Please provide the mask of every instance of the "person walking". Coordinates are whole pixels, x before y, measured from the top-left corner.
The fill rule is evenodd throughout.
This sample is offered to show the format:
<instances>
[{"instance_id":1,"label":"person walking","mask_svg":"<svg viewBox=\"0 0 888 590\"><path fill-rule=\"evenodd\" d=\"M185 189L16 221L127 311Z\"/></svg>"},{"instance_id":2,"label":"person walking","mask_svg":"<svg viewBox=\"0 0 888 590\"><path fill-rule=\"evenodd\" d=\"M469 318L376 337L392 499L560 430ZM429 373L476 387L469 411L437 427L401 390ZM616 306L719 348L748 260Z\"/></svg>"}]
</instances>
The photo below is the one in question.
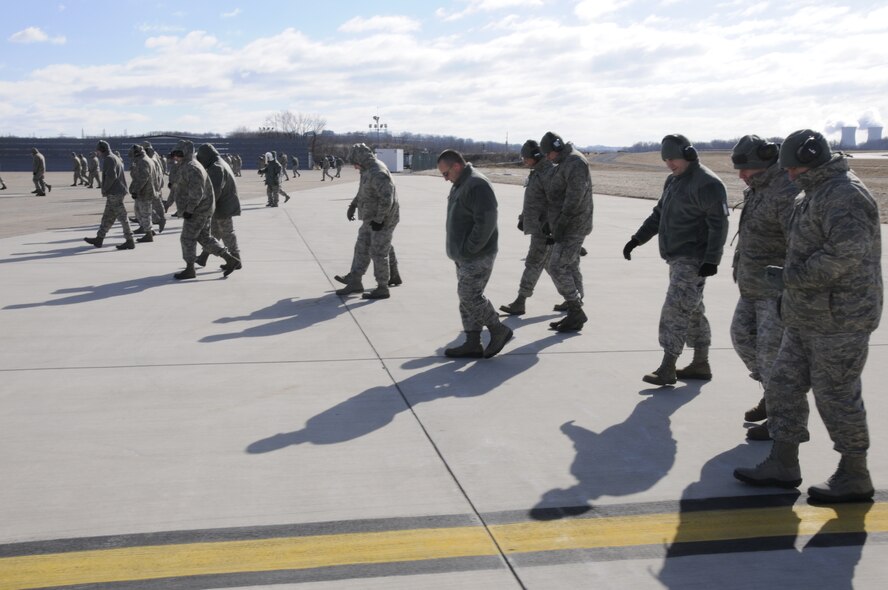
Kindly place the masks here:
<instances>
[{"instance_id":1,"label":"person walking","mask_svg":"<svg viewBox=\"0 0 888 590\"><path fill-rule=\"evenodd\" d=\"M883 287L881 269L881 229L878 205L863 182L851 170L846 155L832 152L823 134L805 128L789 135L779 149L779 164L805 193L793 207L785 263L768 267L767 275L772 285L782 291L781 310L784 326L784 335L765 390L769 432L773 441L769 456L756 467L735 469L734 477L753 486L799 487L802 479L798 445L809 440L807 391L812 389L817 408L840 459L836 471L826 482L808 487L808 496L811 501L831 503L870 501L875 491L866 463L870 443L867 416L863 400L861 376L868 356L870 334L879 326L883 304Z\"/></svg>"},{"instance_id":2,"label":"person walking","mask_svg":"<svg viewBox=\"0 0 888 590\"><path fill-rule=\"evenodd\" d=\"M749 371L752 378L766 388L783 334L783 325L779 310L780 291L767 282L765 272L766 266L782 264L785 257L788 231L794 201L800 190L789 178L787 172L778 165L779 145L754 135L746 135L739 140L731 152L733 166L746 185L737 234L737 242L732 266L734 279L741 293L732 319L730 333L734 348ZM706 380L711 378L711 370L708 363L693 364L676 372L679 379L693 378ZM746 412L744 418L750 422L759 422L767 417L765 400L763 396L758 404ZM754 440L770 439L766 423L747 429L747 438Z\"/></svg>"},{"instance_id":3,"label":"person walking","mask_svg":"<svg viewBox=\"0 0 888 590\"><path fill-rule=\"evenodd\" d=\"M202 144L197 151L197 159L206 171L212 184L215 197L215 206L212 218L210 232L213 237L220 239L232 256L238 260L236 270L242 269L242 259L234 227L233 217L241 215L241 210L236 181L233 171L226 161L220 157L218 150L211 144ZM205 246L194 262L199 266L204 267L207 263L210 252Z\"/></svg>"},{"instance_id":4,"label":"person walking","mask_svg":"<svg viewBox=\"0 0 888 590\"><path fill-rule=\"evenodd\" d=\"M447 203L446 236L446 252L456 268L460 315L466 339L462 345L445 349L445 356L452 358L491 358L500 352L513 335L512 330L501 322L493 305L483 293L491 275L498 250L497 203L491 182L480 173L456 150L447 149L438 156L437 167L445 180L452 183ZM486 348L482 347L481 332L485 326L490 331L490 339Z\"/></svg>"},{"instance_id":5,"label":"person walking","mask_svg":"<svg viewBox=\"0 0 888 590\"><path fill-rule=\"evenodd\" d=\"M180 239L183 259L186 264L186 269L173 275L176 280L182 280L196 278L195 263L197 257L196 246L199 243L212 254L222 257L227 263L222 275L226 277L239 268L240 261L235 257L210 234L210 227L215 205L214 191L212 183L203 167L195 160L193 144L190 140L180 140L170 154L176 162L176 170L171 176L177 209L183 219L183 224Z\"/></svg>"},{"instance_id":6,"label":"person walking","mask_svg":"<svg viewBox=\"0 0 888 590\"><path fill-rule=\"evenodd\" d=\"M123 163L120 158L111 152L108 142L100 140L96 148L96 155L102 158L102 173L101 192L106 201L99 228L94 238L84 238L84 241L98 248L102 247L105 237L115 221L120 221L126 242L115 247L119 250L135 249L135 244L129 223L127 212L124 202L124 198L128 193Z\"/></svg>"},{"instance_id":7,"label":"person walking","mask_svg":"<svg viewBox=\"0 0 888 590\"><path fill-rule=\"evenodd\" d=\"M524 167L531 168L525 184L522 212L519 216L518 230L530 236L530 244L525 260L525 267L519 285L518 294L514 302L500 306L500 310L510 315L523 315L526 311L526 299L532 296L535 287L550 258L553 241L548 223L548 203L546 191L555 165L543 155L538 142L528 139L521 148L521 155Z\"/></svg>"},{"instance_id":8,"label":"person walking","mask_svg":"<svg viewBox=\"0 0 888 590\"><path fill-rule=\"evenodd\" d=\"M393 233L399 221L399 205L394 184L390 172L384 163L378 159L369 147L362 143L353 145L347 158L360 172L359 188L347 211L348 220L353 220L355 211L362 222L358 231L350 273L334 278L346 285L335 292L342 296L363 291L362 279L372 259L377 287L361 296L365 299L385 299L390 297L389 286L392 274L389 262Z\"/></svg>"},{"instance_id":9,"label":"person walking","mask_svg":"<svg viewBox=\"0 0 888 590\"><path fill-rule=\"evenodd\" d=\"M706 278L717 273L728 231L728 211L725 186L715 173L700 163L697 151L684 135L666 135L661 142L661 157L671 172L665 181L662 195L651 213L623 249L624 259L631 260L632 250L658 235L660 255L669 265L669 284L659 321L659 342L664 351L660 367L643 376L643 381L656 385L671 385L677 382L676 362L687 343L695 349L692 365L707 364L711 333L703 302L703 294Z\"/></svg>"},{"instance_id":10,"label":"person walking","mask_svg":"<svg viewBox=\"0 0 888 590\"><path fill-rule=\"evenodd\" d=\"M47 192L51 192L52 186L45 182L46 163L43 155L35 146L32 150L32 179L35 186L35 190L31 192L37 196L46 196Z\"/></svg>"}]
</instances>

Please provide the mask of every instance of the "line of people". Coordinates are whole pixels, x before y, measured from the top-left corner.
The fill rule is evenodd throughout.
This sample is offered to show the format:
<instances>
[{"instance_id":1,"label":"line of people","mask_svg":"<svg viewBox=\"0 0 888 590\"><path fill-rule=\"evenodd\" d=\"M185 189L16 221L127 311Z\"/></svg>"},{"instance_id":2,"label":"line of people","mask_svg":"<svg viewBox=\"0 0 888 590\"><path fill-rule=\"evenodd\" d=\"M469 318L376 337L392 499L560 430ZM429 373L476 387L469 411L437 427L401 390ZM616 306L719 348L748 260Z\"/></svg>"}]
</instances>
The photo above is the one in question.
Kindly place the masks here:
<instances>
[{"instance_id":1,"label":"line of people","mask_svg":"<svg viewBox=\"0 0 888 590\"><path fill-rule=\"evenodd\" d=\"M195 155L193 142L181 139L170 153L172 164L169 169L170 202L174 200L183 223L180 238L182 253L187 268L173 275L176 280L196 278L195 265L205 266L210 254L223 258L222 275L226 276L243 267L232 218L240 214L240 206L234 173L212 144L202 144ZM111 152L109 144L103 140L97 143L96 154L102 161L101 191L106 200L105 209L96 236L84 238L85 242L98 248L103 246L105 237L116 220L121 223L125 242L116 246L118 250L135 249L134 233L130 227L124 200L127 194L133 194L137 219L144 234L137 242L149 243L154 241L153 216L157 216L159 231L164 229L167 204L162 201L163 171L162 158L147 141L131 147L131 182L127 186L123 162L117 154ZM203 247L201 255L197 256L197 243Z\"/></svg>"}]
</instances>

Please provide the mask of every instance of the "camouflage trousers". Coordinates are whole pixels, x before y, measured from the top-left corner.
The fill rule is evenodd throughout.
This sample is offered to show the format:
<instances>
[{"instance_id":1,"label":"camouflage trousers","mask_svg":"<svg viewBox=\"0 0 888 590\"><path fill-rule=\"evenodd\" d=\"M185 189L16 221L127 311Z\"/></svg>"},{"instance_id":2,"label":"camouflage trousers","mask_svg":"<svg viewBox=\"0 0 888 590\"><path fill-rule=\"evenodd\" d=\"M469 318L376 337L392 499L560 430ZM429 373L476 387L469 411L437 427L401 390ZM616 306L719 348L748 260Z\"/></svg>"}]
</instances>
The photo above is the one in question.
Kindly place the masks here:
<instances>
[{"instance_id":1,"label":"camouflage trousers","mask_svg":"<svg viewBox=\"0 0 888 590\"><path fill-rule=\"evenodd\" d=\"M97 237L104 238L116 220L120 222L126 239L131 240L133 236L129 223L127 211L124 202L124 195L119 196L107 196L105 206L101 220L100 226L97 232Z\"/></svg>"},{"instance_id":2,"label":"camouflage trousers","mask_svg":"<svg viewBox=\"0 0 888 590\"><path fill-rule=\"evenodd\" d=\"M196 246L198 243L211 254L219 256L227 250L211 235L211 215L205 216L193 216L189 219L184 219L180 236L180 240L183 259L188 265L193 264L196 258Z\"/></svg>"},{"instance_id":3,"label":"camouflage trousers","mask_svg":"<svg viewBox=\"0 0 888 590\"><path fill-rule=\"evenodd\" d=\"M495 324L498 320L498 316L493 304L484 296L484 290L492 273L496 253L474 260L456 263L457 285L457 292L459 300L459 307L463 328L465 332L479 331L485 326Z\"/></svg>"},{"instance_id":4,"label":"camouflage trousers","mask_svg":"<svg viewBox=\"0 0 888 590\"><path fill-rule=\"evenodd\" d=\"M280 185L267 185L266 191L267 195L267 204L274 206L278 206L279 202Z\"/></svg>"},{"instance_id":5,"label":"camouflage trousers","mask_svg":"<svg viewBox=\"0 0 888 590\"><path fill-rule=\"evenodd\" d=\"M685 345L693 347L711 345L711 333L703 302L703 292L706 278L698 276L700 261L685 258L669 261L669 284L665 300L661 312L659 326L659 342L664 352L677 356L681 354Z\"/></svg>"},{"instance_id":6,"label":"camouflage trousers","mask_svg":"<svg viewBox=\"0 0 888 590\"><path fill-rule=\"evenodd\" d=\"M40 175L33 175L32 179L36 190L40 193L47 193L47 186L45 182L45 178L42 174Z\"/></svg>"},{"instance_id":7,"label":"camouflage trousers","mask_svg":"<svg viewBox=\"0 0 888 590\"><path fill-rule=\"evenodd\" d=\"M809 414L807 391L812 389L818 411L834 444L834 449L844 455L865 456L870 444L865 409L862 397L861 375L868 355L869 333L822 335L804 332L787 327L765 392L769 432L775 441L801 443L810 440L807 425Z\"/></svg>"},{"instance_id":8,"label":"camouflage trousers","mask_svg":"<svg viewBox=\"0 0 888 590\"><path fill-rule=\"evenodd\" d=\"M741 297L736 306L731 325L730 334L734 348L751 374L752 378L767 386L773 364L778 352L783 333L783 326L779 311L779 302L778 298L752 299Z\"/></svg>"},{"instance_id":9,"label":"camouflage trousers","mask_svg":"<svg viewBox=\"0 0 888 590\"><path fill-rule=\"evenodd\" d=\"M552 247L546 243L548 239L544 236L540 236L532 233L528 250L525 260L525 267L519 285L518 295L528 298L532 296L535 287L544 269L547 268L551 253Z\"/></svg>"},{"instance_id":10,"label":"camouflage trousers","mask_svg":"<svg viewBox=\"0 0 888 590\"><path fill-rule=\"evenodd\" d=\"M221 241L225 248L236 258L240 258L240 252L237 241L232 217L228 217L218 218L214 216L211 220L210 228L212 237ZM208 250L204 245L203 251L207 252Z\"/></svg>"},{"instance_id":11,"label":"camouflage trousers","mask_svg":"<svg viewBox=\"0 0 888 590\"><path fill-rule=\"evenodd\" d=\"M394 250L391 244L394 230L399 221L399 216L387 221L381 230L373 231L369 221L365 219L359 228L354 250L351 272L353 276L361 277L367 272L370 262L373 261L374 277L378 285L387 285L389 281Z\"/></svg>"},{"instance_id":12,"label":"camouflage trousers","mask_svg":"<svg viewBox=\"0 0 888 590\"><path fill-rule=\"evenodd\" d=\"M164 205L164 203L161 192L158 193L152 197L152 203L153 215L152 219L154 223L159 223L160 220L165 219L165 215L166 211Z\"/></svg>"},{"instance_id":13,"label":"camouflage trousers","mask_svg":"<svg viewBox=\"0 0 888 590\"><path fill-rule=\"evenodd\" d=\"M152 227L152 214L154 211L154 207L153 198L145 197L141 197L137 198L134 198L134 210L135 216L138 220L141 229L146 230L150 230Z\"/></svg>"},{"instance_id":14,"label":"camouflage trousers","mask_svg":"<svg viewBox=\"0 0 888 590\"><path fill-rule=\"evenodd\" d=\"M583 295L583 281L579 266L580 262L580 251L585 236L575 236L566 238L552 245L550 257L547 266L547 271L551 277L560 295L567 301L581 300Z\"/></svg>"},{"instance_id":15,"label":"camouflage trousers","mask_svg":"<svg viewBox=\"0 0 888 590\"><path fill-rule=\"evenodd\" d=\"M93 184L93 180L95 180L97 186L101 187L101 182L97 169L89 171L87 179L89 188L92 188Z\"/></svg>"}]
</instances>

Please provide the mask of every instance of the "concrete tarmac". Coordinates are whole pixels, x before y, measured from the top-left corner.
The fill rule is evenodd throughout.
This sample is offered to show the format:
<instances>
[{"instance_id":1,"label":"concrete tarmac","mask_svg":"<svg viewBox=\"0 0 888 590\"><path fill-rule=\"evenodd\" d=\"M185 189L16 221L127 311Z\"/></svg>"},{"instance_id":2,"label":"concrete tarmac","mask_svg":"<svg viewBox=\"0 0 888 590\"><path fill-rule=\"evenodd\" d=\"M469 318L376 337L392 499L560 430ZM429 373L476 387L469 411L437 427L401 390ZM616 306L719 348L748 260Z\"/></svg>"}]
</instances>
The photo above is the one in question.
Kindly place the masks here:
<instances>
[{"instance_id":1,"label":"concrete tarmac","mask_svg":"<svg viewBox=\"0 0 888 590\"><path fill-rule=\"evenodd\" d=\"M504 319L516 336L495 359L471 361L446 359L442 349L462 340L453 264L444 255L445 203L450 184L431 176L396 175L402 218L393 238L404 282L387 301L337 297L334 275L348 272L358 223L346 221L345 211L358 186L352 169L342 179L321 183L319 170L282 185L294 198L277 208L266 208L262 178L246 173L238 182L244 212L235 222L245 267L224 279L215 258L190 282L171 279L182 267L177 219L153 243L118 252L119 225L96 250L81 239L95 234L102 207L97 191L57 184L47 197L30 197L29 175L6 174L2 206L28 219L0 240L0 589L48 587L107 588L533 588L882 588L888 569L888 403L881 391L888 380L888 332L874 332L863 383L872 439L870 467L877 490L875 503L831 508L807 505L805 486L827 479L839 460L813 406L810 442L800 448L804 482L800 492L746 487L732 478L732 470L762 461L770 444L745 442L743 414L762 394L731 347L728 329L738 293L730 277L731 247L727 247L718 274L707 281L705 302L713 333L713 380L680 382L673 388L649 387L640 377L658 365L657 324L668 271L653 241L623 260L621 248L652 208L654 202L595 195L595 223L582 264L589 321L579 335L549 331L559 297L545 273L523 316ZM487 294L497 308L515 298L529 239L515 228L523 191L521 186L495 185L500 209L500 251ZM27 214L38 200L45 216ZM372 268L363 285L373 287Z\"/></svg>"}]
</instances>

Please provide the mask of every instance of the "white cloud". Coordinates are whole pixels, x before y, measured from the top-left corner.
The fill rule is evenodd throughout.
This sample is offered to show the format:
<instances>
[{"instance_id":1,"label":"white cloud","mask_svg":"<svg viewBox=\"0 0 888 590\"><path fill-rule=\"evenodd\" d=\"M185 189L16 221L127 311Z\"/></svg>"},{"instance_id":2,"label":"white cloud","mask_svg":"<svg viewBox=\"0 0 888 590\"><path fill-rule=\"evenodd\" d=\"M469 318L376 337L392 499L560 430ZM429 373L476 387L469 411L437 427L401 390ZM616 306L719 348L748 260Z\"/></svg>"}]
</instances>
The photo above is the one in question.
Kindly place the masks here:
<instances>
[{"instance_id":1,"label":"white cloud","mask_svg":"<svg viewBox=\"0 0 888 590\"><path fill-rule=\"evenodd\" d=\"M234 9L228 12L224 12L220 14L220 17L225 18L232 18L237 16L242 13L240 8L234 8Z\"/></svg>"},{"instance_id":2,"label":"white cloud","mask_svg":"<svg viewBox=\"0 0 888 590\"><path fill-rule=\"evenodd\" d=\"M63 36L49 37L41 28L32 26L15 33L8 38L8 42L19 43L37 43L48 42L54 44L65 44L67 39Z\"/></svg>"},{"instance_id":3,"label":"white cloud","mask_svg":"<svg viewBox=\"0 0 888 590\"><path fill-rule=\"evenodd\" d=\"M438 8L435 13L437 17L445 21L451 21L458 20L470 15L481 12L491 12L505 9L520 8L524 11L545 5L543 0L460 0L460 2L468 5L461 10Z\"/></svg>"},{"instance_id":4,"label":"white cloud","mask_svg":"<svg viewBox=\"0 0 888 590\"><path fill-rule=\"evenodd\" d=\"M150 34L176 33L185 31L184 27L177 25L142 23L137 28L140 32Z\"/></svg>"},{"instance_id":5,"label":"white cloud","mask_svg":"<svg viewBox=\"0 0 888 590\"><path fill-rule=\"evenodd\" d=\"M338 29L340 32L349 33L361 33L371 31L376 31L394 33L407 33L419 30L421 27L421 23L414 19L404 16L374 16L367 19L357 16L342 24Z\"/></svg>"},{"instance_id":6,"label":"white cloud","mask_svg":"<svg viewBox=\"0 0 888 590\"><path fill-rule=\"evenodd\" d=\"M575 14L580 18L586 20L594 20L604 15L612 13L631 4L635 0L582 0L576 6L574 10Z\"/></svg>"}]
</instances>

